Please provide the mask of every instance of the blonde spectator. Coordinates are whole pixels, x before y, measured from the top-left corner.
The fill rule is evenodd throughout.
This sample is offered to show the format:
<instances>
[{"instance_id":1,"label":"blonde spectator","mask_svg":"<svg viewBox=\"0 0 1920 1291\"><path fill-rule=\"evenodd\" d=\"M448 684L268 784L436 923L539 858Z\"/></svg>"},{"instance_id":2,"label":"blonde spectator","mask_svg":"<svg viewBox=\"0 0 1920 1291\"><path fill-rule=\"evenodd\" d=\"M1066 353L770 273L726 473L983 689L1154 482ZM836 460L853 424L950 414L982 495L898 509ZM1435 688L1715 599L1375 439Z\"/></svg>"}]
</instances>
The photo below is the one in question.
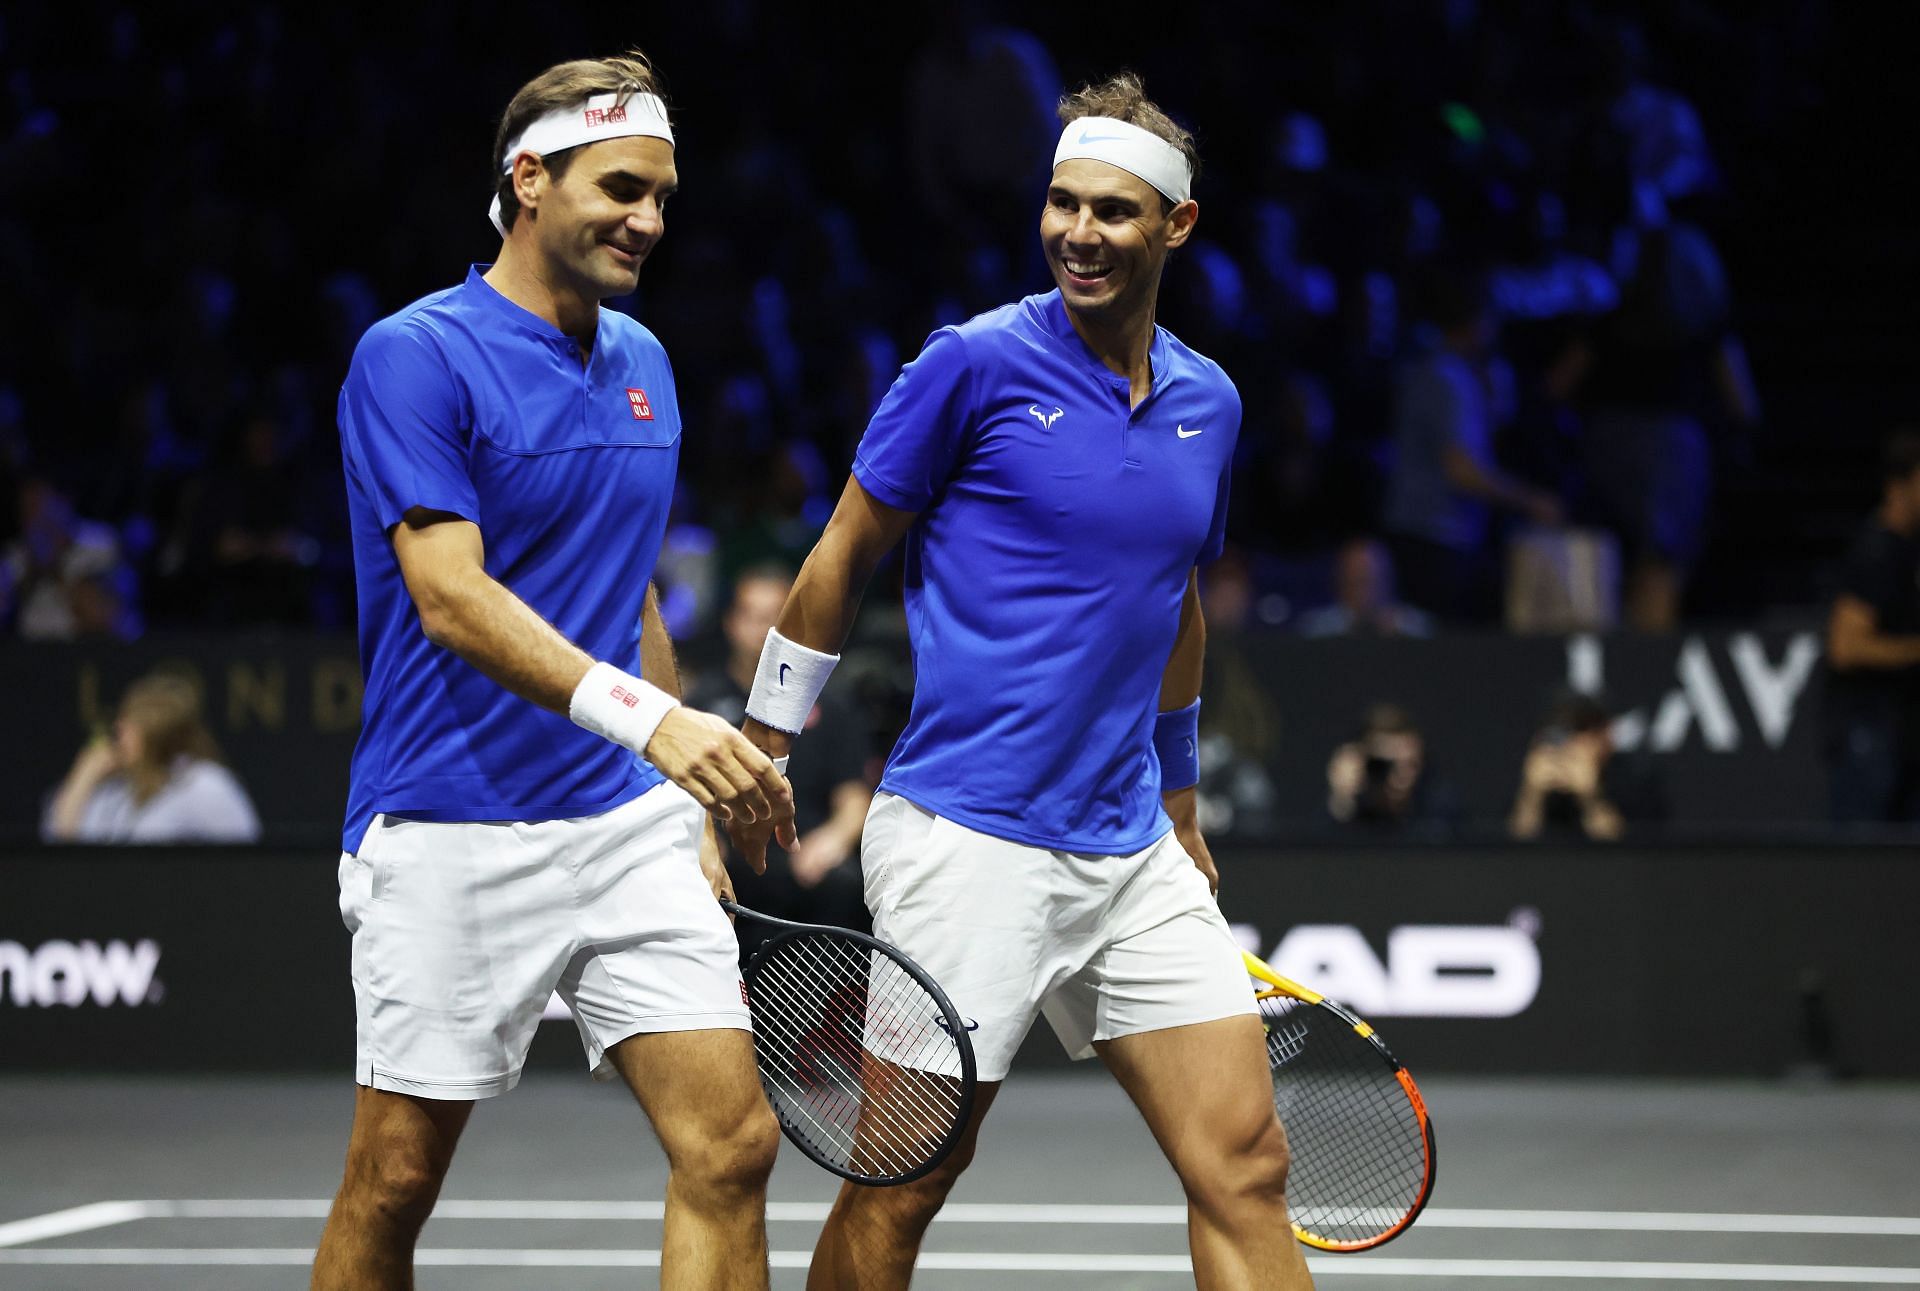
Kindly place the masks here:
<instances>
[{"instance_id":1,"label":"blonde spectator","mask_svg":"<svg viewBox=\"0 0 1920 1291\"><path fill-rule=\"evenodd\" d=\"M244 789L220 760L218 749L202 718L198 687L177 675L153 674L136 681L128 690L110 735L103 734L85 746L51 800L41 832L49 842L122 843L241 843L257 841L261 832L258 817Z\"/></svg>"}]
</instances>

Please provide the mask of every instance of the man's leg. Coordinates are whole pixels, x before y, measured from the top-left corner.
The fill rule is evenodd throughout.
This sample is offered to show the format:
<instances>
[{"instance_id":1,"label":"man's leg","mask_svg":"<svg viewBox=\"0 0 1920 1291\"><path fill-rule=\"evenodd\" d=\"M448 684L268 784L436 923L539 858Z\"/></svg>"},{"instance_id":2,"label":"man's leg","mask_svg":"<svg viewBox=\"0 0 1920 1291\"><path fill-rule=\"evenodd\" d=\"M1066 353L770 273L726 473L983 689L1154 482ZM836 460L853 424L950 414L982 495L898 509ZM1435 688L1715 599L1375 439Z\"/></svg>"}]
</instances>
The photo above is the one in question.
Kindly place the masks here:
<instances>
[{"instance_id":1,"label":"man's leg","mask_svg":"<svg viewBox=\"0 0 1920 1291\"><path fill-rule=\"evenodd\" d=\"M646 1112L668 1156L669 1166L660 1284L665 1291L760 1291L769 1285L764 1195L779 1144L779 1128L758 1081L751 1033L737 1028L638 1034L610 1048L608 1055Z\"/></svg>"},{"instance_id":2,"label":"man's leg","mask_svg":"<svg viewBox=\"0 0 1920 1291\"><path fill-rule=\"evenodd\" d=\"M409 1291L413 1286L412 1258L416 1239L436 1200L462 1130L472 1110L473 1102L433 1100L358 1086L343 1184L334 1202L316 1255L311 1284L314 1291Z\"/></svg>"},{"instance_id":3,"label":"man's leg","mask_svg":"<svg viewBox=\"0 0 1920 1291\"><path fill-rule=\"evenodd\" d=\"M1189 1237L1197 1287L1202 1291L1302 1291L1313 1284L1287 1219L1285 1188L1289 1159L1286 1137L1274 1108L1262 1024L1256 1016L1236 1016L1208 1022L1144 1032L1096 1043L1098 1053L1135 1103L1180 1179L1189 1204Z\"/></svg>"},{"instance_id":4,"label":"man's leg","mask_svg":"<svg viewBox=\"0 0 1920 1291\"><path fill-rule=\"evenodd\" d=\"M970 1123L950 1156L935 1170L911 1184L875 1188L844 1182L817 1243L807 1282L808 1291L905 1291L925 1232L974 1154L979 1131L1001 1082L980 1082Z\"/></svg>"}]
</instances>

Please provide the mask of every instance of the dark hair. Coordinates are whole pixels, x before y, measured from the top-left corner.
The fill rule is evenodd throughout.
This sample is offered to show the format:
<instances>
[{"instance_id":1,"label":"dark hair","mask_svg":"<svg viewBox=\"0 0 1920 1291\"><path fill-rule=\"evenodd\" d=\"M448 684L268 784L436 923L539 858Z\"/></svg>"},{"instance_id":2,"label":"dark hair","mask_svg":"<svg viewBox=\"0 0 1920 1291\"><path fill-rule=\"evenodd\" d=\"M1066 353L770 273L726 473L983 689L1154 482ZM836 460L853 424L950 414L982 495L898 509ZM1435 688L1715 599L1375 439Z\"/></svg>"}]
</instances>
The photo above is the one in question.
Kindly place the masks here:
<instances>
[{"instance_id":1,"label":"dark hair","mask_svg":"<svg viewBox=\"0 0 1920 1291\"><path fill-rule=\"evenodd\" d=\"M511 170L503 173L500 168L506 148L529 124L554 110L580 104L598 94L616 93L622 106L635 93L663 94L659 78L644 54L635 49L616 57L568 61L549 68L517 90L503 115L496 132L491 161L494 186L501 206L501 221L509 231L514 227L520 208L515 192ZM556 181L563 178L575 153L572 148L543 156L542 162Z\"/></svg>"},{"instance_id":2,"label":"dark hair","mask_svg":"<svg viewBox=\"0 0 1920 1291\"><path fill-rule=\"evenodd\" d=\"M1888 483L1906 482L1920 469L1920 429L1902 427L1892 432L1885 441L1882 457L1884 481Z\"/></svg>"},{"instance_id":3,"label":"dark hair","mask_svg":"<svg viewBox=\"0 0 1920 1291\"><path fill-rule=\"evenodd\" d=\"M1191 178L1197 181L1202 166L1193 135L1177 123L1146 96L1142 78L1134 72L1123 71L1101 82L1088 84L1060 98L1055 113L1062 126L1085 117L1105 117L1127 122L1159 137L1180 151L1189 164ZM1165 210L1173 205L1162 197Z\"/></svg>"},{"instance_id":4,"label":"dark hair","mask_svg":"<svg viewBox=\"0 0 1920 1291\"><path fill-rule=\"evenodd\" d=\"M1609 709L1598 697L1588 693L1568 691L1557 697L1550 712L1549 727L1576 734L1584 734L1607 729L1611 725L1612 719Z\"/></svg>"},{"instance_id":5,"label":"dark hair","mask_svg":"<svg viewBox=\"0 0 1920 1291\"><path fill-rule=\"evenodd\" d=\"M1367 736L1382 735L1419 734L1418 728L1409 712L1398 705L1384 702L1372 705L1367 711L1363 734Z\"/></svg>"}]
</instances>

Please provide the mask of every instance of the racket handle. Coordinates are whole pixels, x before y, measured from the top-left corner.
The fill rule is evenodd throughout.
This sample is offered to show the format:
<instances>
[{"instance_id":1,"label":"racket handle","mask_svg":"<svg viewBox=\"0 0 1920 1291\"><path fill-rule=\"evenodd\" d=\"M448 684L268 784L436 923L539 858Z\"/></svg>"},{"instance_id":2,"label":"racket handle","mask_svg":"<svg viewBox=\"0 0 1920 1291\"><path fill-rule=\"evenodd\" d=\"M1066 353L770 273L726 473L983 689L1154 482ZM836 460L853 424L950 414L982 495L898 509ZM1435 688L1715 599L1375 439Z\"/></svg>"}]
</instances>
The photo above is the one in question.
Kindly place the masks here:
<instances>
[{"instance_id":1,"label":"racket handle","mask_svg":"<svg viewBox=\"0 0 1920 1291\"><path fill-rule=\"evenodd\" d=\"M1320 1004L1325 997L1280 975L1260 958L1243 950L1243 961L1249 974L1286 994L1309 1004Z\"/></svg>"}]
</instances>

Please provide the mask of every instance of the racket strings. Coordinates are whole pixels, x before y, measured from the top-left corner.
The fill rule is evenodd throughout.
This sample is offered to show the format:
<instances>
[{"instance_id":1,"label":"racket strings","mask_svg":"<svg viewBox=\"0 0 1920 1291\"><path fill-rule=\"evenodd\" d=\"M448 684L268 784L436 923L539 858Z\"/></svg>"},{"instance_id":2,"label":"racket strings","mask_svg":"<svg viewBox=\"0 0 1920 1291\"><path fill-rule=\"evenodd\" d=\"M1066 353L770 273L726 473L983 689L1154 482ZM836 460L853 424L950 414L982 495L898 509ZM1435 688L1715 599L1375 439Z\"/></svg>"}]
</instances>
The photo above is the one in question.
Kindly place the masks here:
<instances>
[{"instance_id":1,"label":"racket strings","mask_svg":"<svg viewBox=\"0 0 1920 1291\"><path fill-rule=\"evenodd\" d=\"M771 942L755 966L751 987L756 1047L767 1095L788 1132L822 1160L871 1178L884 1179L910 1173L928 1161L956 1127L961 1102L963 1066L958 1046L935 999L895 961L866 943L818 932Z\"/></svg>"},{"instance_id":2,"label":"racket strings","mask_svg":"<svg viewBox=\"0 0 1920 1291\"><path fill-rule=\"evenodd\" d=\"M1268 1028L1268 1046L1276 1106L1287 1130L1293 1154L1287 1195L1293 1222L1301 1229L1334 1242L1367 1242L1397 1228L1420 1203L1429 1167L1424 1126L1394 1069L1380 1051L1335 1012L1284 997L1262 998L1261 1011Z\"/></svg>"}]
</instances>

